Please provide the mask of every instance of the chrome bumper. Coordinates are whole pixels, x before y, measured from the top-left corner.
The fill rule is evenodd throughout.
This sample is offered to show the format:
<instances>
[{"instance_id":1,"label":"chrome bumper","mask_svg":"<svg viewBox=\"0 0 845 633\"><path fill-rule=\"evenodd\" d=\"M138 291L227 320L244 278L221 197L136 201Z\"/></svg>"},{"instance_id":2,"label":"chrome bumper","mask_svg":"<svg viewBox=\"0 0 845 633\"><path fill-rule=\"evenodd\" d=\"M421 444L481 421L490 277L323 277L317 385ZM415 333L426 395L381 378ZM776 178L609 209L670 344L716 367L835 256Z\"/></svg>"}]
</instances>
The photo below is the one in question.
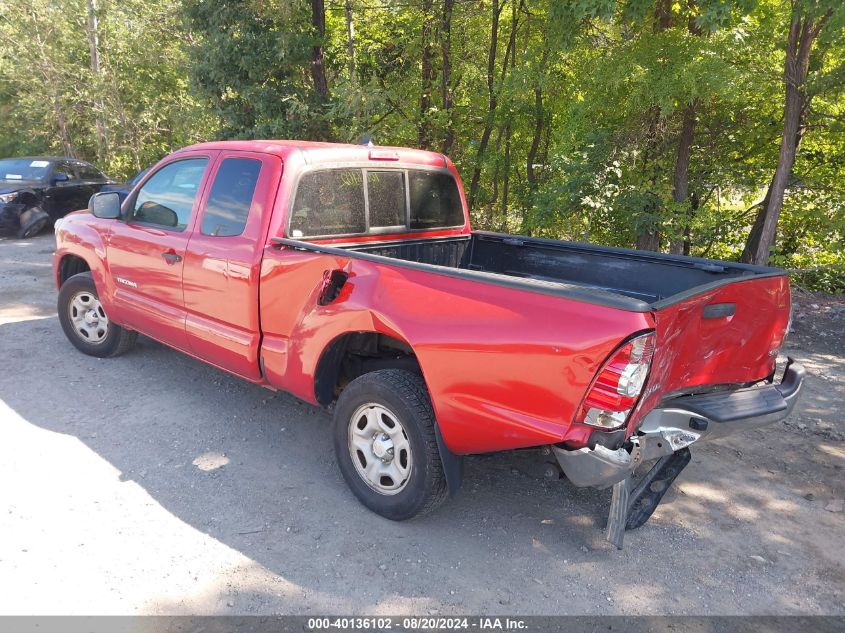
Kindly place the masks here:
<instances>
[{"instance_id":1,"label":"chrome bumper","mask_svg":"<svg viewBox=\"0 0 845 633\"><path fill-rule=\"evenodd\" d=\"M552 450L568 479L576 486L606 488L627 478L641 463L669 455L698 441L726 436L734 432L761 427L787 418L794 408L805 374L803 367L789 359L781 383L728 392L717 392L700 395L678 397L653 410L646 416L638 430L631 438L628 448L610 449L600 445L573 450L553 446Z\"/></svg>"}]
</instances>

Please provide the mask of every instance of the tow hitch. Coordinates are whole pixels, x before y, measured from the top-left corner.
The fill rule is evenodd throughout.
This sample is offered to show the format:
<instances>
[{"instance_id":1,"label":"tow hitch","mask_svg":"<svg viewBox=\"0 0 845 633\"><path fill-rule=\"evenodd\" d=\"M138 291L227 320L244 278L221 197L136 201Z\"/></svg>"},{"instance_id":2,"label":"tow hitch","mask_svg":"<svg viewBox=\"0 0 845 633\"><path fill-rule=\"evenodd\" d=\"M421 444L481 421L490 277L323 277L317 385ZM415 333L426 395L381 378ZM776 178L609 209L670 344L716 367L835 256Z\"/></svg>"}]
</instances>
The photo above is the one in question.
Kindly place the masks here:
<instances>
[{"instance_id":1,"label":"tow hitch","mask_svg":"<svg viewBox=\"0 0 845 633\"><path fill-rule=\"evenodd\" d=\"M638 481L636 485L631 491L632 479L630 475L613 485L611 505L607 524L606 539L618 549L622 549L625 530L635 529L642 526L650 518L668 489L676 478L691 460L691 452L687 447L663 457Z\"/></svg>"}]
</instances>

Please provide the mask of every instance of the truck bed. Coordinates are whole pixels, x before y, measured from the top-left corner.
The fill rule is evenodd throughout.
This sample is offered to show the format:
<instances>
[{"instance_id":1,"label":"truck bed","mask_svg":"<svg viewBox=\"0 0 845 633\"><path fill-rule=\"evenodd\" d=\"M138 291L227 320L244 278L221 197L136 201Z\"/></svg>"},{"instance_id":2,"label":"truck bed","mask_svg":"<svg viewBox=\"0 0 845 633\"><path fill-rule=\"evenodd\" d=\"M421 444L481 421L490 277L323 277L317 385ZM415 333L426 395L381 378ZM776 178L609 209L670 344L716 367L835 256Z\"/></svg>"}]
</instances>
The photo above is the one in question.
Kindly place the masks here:
<instances>
[{"instance_id":1,"label":"truck bed","mask_svg":"<svg viewBox=\"0 0 845 633\"><path fill-rule=\"evenodd\" d=\"M742 264L561 241L476 231L463 236L371 243L357 243L343 248L358 252L412 262L490 274L515 282L521 280L553 284L561 289L592 297L595 302L610 303L617 307L640 310L661 308L727 282L785 274L778 269Z\"/></svg>"}]
</instances>

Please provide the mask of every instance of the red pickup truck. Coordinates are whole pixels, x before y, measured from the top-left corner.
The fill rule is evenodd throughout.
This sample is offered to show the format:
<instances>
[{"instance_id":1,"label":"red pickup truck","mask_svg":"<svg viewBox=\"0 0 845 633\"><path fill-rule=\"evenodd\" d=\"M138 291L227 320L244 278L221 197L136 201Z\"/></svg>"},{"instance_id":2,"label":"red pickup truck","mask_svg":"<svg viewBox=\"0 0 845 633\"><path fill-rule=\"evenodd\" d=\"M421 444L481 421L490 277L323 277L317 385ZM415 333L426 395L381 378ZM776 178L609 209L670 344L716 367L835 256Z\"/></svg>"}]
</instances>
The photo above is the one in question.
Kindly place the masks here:
<instances>
[{"instance_id":1,"label":"red pickup truck","mask_svg":"<svg viewBox=\"0 0 845 633\"><path fill-rule=\"evenodd\" d=\"M138 332L269 389L281 390L334 411L333 438L339 468L352 491L365 506L389 519L404 520L435 507L461 485L463 455L532 447L548 447L575 486L614 487L607 538L621 546L623 531L643 524L688 460L691 443L783 419L790 413L801 385L803 369L791 360L777 377L776 360L791 318L788 275L772 268L471 230L458 172L442 154L406 149L285 141L209 142L179 150L155 165L121 204L115 192L95 194L87 211L76 212L57 223L54 265L60 322L69 340L83 353L106 358L129 350ZM657 462L637 484L631 475L641 463Z\"/></svg>"}]
</instances>

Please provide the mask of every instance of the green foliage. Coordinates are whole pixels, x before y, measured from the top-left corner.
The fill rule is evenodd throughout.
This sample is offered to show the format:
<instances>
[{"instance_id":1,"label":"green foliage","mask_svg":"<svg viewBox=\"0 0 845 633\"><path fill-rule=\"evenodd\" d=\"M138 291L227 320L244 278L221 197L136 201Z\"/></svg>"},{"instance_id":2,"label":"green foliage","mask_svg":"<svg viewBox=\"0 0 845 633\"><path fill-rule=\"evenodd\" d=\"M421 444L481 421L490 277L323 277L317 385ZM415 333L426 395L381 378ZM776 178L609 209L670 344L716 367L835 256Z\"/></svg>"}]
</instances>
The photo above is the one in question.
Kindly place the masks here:
<instances>
[{"instance_id":1,"label":"green foliage","mask_svg":"<svg viewBox=\"0 0 845 633\"><path fill-rule=\"evenodd\" d=\"M376 143L415 146L425 129L435 150L447 145L468 189L477 184L471 213L477 227L628 246L650 235L662 250L679 249L707 257L738 258L777 164L783 126L785 45L794 15L827 16L812 59L805 92L810 97L800 145L787 193L771 262L796 270L796 284L842 292L845 220L845 5L839 0L475 0L454 2L447 36L443 0L351 0L355 58L350 60L345 1L326 2L325 38L312 25L312 3L301 0L97 0L101 73L92 72L87 13L90 0L0 0L0 154L71 153L93 160L112 175L124 177L179 146L213 138L310 138L353 142L370 135ZM675 176L682 136L694 120L683 196ZM329 99L316 94L311 72L314 47L322 49ZM422 58L430 52L431 84L423 85ZM497 17L496 46L490 61L493 16Z\"/></svg>"},{"instance_id":2,"label":"green foliage","mask_svg":"<svg viewBox=\"0 0 845 633\"><path fill-rule=\"evenodd\" d=\"M126 178L176 148L205 138L216 125L203 105L188 92L186 47L179 35L182 21L180 4L175 0L162 0L152 3L139 0L102 0L97 8L101 74L95 75L91 69L86 0L68 0L59 4L48 0L0 0L0 149L3 156L46 153L70 154L94 161L110 175ZM97 130L98 118L105 124L102 137Z\"/></svg>"}]
</instances>

